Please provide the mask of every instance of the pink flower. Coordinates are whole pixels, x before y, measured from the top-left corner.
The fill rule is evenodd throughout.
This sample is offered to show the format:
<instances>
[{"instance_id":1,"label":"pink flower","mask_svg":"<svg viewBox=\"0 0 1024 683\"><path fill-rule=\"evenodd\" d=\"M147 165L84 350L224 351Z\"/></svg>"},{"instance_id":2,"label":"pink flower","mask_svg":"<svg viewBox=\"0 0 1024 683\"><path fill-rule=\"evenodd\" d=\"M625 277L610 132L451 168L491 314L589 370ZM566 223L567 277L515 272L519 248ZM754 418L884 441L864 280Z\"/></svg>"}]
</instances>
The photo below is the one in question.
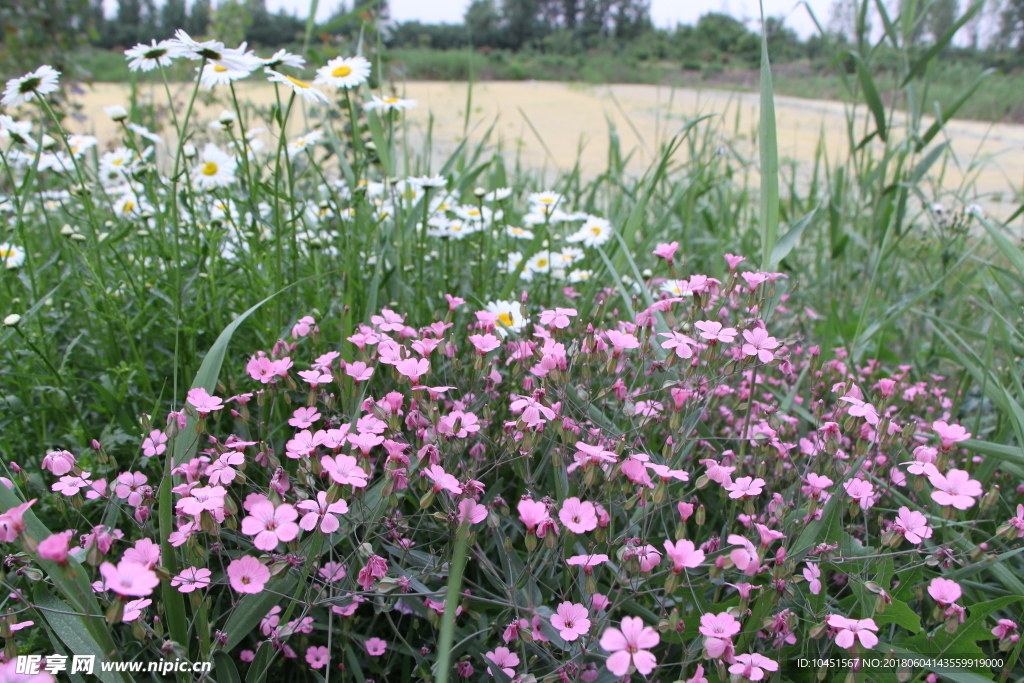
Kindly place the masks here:
<instances>
[{"instance_id":1,"label":"pink flower","mask_svg":"<svg viewBox=\"0 0 1024 683\"><path fill-rule=\"evenodd\" d=\"M876 426L879 421L879 417L876 408L871 404L852 396L845 396L839 399L852 404L848 411L850 416L859 417L863 417L869 425Z\"/></svg>"},{"instance_id":2,"label":"pink flower","mask_svg":"<svg viewBox=\"0 0 1024 683\"><path fill-rule=\"evenodd\" d=\"M735 271L736 267L743 261L747 259L742 256L737 256L730 254L725 254L723 258L726 260L730 271Z\"/></svg>"},{"instance_id":3,"label":"pink flower","mask_svg":"<svg viewBox=\"0 0 1024 683\"><path fill-rule=\"evenodd\" d=\"M445 297L449 305L449 311L454 311L457 307L466 303L465 299L451 295L452 294L445 294Z\"/></svg>"},{"instance_id":4,"label":"pink flower","mask_svg":"<svg viewBox=\"0 0 1024 683\"><path fill-rule=\"evenodd\" d=\"M660 564L662 555L651 545L643 545L636 547L627 549L624 555L624 559L637 558L640 566L640 571L645 572L651 571Z\"/></svg>"},{"instance_id":5,"label":"pink flower","mask_svg":"<svg viewBox=\"0 0 1024 683\"><path fill-rule=\"evenodd\" d=\"M748 575L752 576L760 571L760 560L755 547L747 538L736 534L730 534L727 539L729 544L738 545L742 548L736 548L730 552L730 558L736 567Z\"/></svg>"},{"instance_id":6,"label":"pink flower","mask_svg":"<svg viewBox=\"0 0 1024 683\"><path fill-rule=\"evenodd\" d=\"M807 485L802 488L803 492L810 497L816 499L820 498L820 494L835 483L828 477L819 475L815 473L809 473L805 480Z\"/></svg>"},{"instance_id":7,"label":"pink flower","mask_svg":"<svg viewBox=\"0 0 1024 683\"><path fill-rule=\"evenodd\" d=\"M624 617L621 623L621 630L611 627L605 630L600 640L600 647L612 655L606 661L607 668L617 676L625 676L632 666L645 677L656 668L656 659L650 649L660 644L660 637L656 630L643 624L643 620L637 617Z\"/></svg>"},{"instance_id":8,"label":"pink flower","mask_svg":"<svg viewBox=\"0 0 1024 683\"><path fill-rule=\"evenodd\" d=\"M467 498L460 501L458 506L459 510L458 520L460 524L466 523L467 521L471 524L478 524L484 521L488 515L488 508L484 505L478 504L475 500Z\"/></svg>"},{"instance_id":9,"label":"pink flower","mask_svg":"<svg viewBox=\"0 0 1024 683\"><path fill-rule=\"evenodd\" d=\"M359 466L355 457L347 455L338 455L334 457L324 456L321 460L323 470L328 473L332 480L341 485L349 484L356 488L364 488L367 484L367 473Z\"/></svg>"},{"instance_id":10,"label":"pink flower","mask_svg":"<svg viewBox=\"0 0 1024 683\"><path fill-rule=\"evenodd\" d=\"M371 322L383 331L399 332L403 330L405 326L402 316L395 312L387 308L383 308L380 315L375 315L371 316Z\"/></svg>"},{"instance_id":11,"label":"pink flower","mask_svg":"<svg viewBox=\"0 0 1024 683\"><path fill-rule=\"evenodd\" d=\"M288 420L288 424L299 429L307 429L314 423L320 419L321 416L316 407L300 407L293 412L293 417Z\"/></svg>"},{"instance_id":12,"label":"pink flower","mask_svg":"<svg viewBox=\"0 0 1024 683\"><path fill-rule=\"evenodd\" d=\"M515 677L515 672L512 667L517 666L520 662L518 655L512 652L506 647L497 647L494 651L486 652L485 658L502 670L508 677ZM486 671L491 675L491 670L489 666Z\"/></svg>"},{"instance_id":13,"label":"pink flower","mask_svg":"<svg viewBox=\"0 0 1024 683\"><path fill-rule=\"evenodd\" d=\"M316 497L316 501L310 500L302 501L296 504L297 508L306 512L299 523L300 528L307 531L312 531L319 523L321 531L325 534L330 534L340 528L340 523L335 515L347 513L349 509L346 501L340 500L330 504L327 503L327 492L319 491Z\"/></svg>"},{"instance_id":14,"label":"pink flower","mask_svg":"<svg viewBox=\"0 0 1024 683\"><path fill-rule=\"evenodd\" d=\"M707 613L701 616L700 622L699 633L710 638L725 639L729 639L740 631L742 627L739 621L731 614L727 612L722 612L717 614Z\"/></svg>"},{"instance_id":15,"label":"pink flower","mask_svg":"<svg viewBox=\"0 0 1024 683\"><path fill-rule=\"evenodd\" d=\"M778 663L760 654L741 654L736 657L736 662L729 667L729 672L750 681L759 681L765 678L765 671L774 672L779 669Z\"/></svg>"},{"instance_id":16,"label":"pink flower","mask_svg":"<svg viewBox=\"0 0 1024 683\"><path fill-rule=\"evenodd\" d=\"M361 361L358 361L353 363L349 363L345 369L346 374L353 378L356 383L369 380L374 373L374 369L367 366L367 364Z\"/></svg>"},{"instance_id":17,"label":"pink flower","mask_svg":"<svg viewBox=\"0 0 1024 683\"><path fill-rule=\"evenodd\" d=\"M177 587L180 593L190 593L196 590L205 588L210 584L210 580L212 573L210 569L203 568L189 567L176 576L172 577L170 583L172 587Z\"/></svg>"},{"instance_id":18,"label":"pink flower","mask_svg":"<svg viewBox=\"0 0 1024 683\"><path fill-rule=\"evenodd\" d=\"M364 644L369 655L374 656L380 656L384 654L388 643L382 639L374 637L367 640Z\"/></svg>"},{"instance_id":19,"label":"pink flower","mask_svg":"<svg viewBox=\"0 0 1024 683\"><path fill-rule=\"evenodd\" d=\"M844 482L844 488L851 499L858 503L863 510L868 510L874 505L876 498L872 484L864 480L855 478Z\"/></svg>"},{"instance_id":20,"label":"pink flower","mask_svg":"<svg viewBox=\"0 0 1024 683\"><path fill-rule=\"evenodd\" d=\"M729 343L733 342L737 334L737 330L733 328L724 328L720 322L710 321L696 321L693 326L700 331L700 336L713 344L722 343Z\"/></svg>"},{"instance_id":21,"label":"pink flower","mask_svg":"<svg viewBox=\"0 0 1024 683\"><path fill-rule=\"evenodd\" d=\"M971 479L968 472L952 468L945 476L936 471L929 474L929 482L938 490L931 493L931 498L941 506L952 506L959 510L966 510L975 504L974 498L981 496L983 492L981 482Z\"/></svg>"},{"instance_id":22,"label":"pink flower","mask_svg":"<svg viewBox=\"0 0 1024 683\"><path fill-rule=\"evenodd\" d=\"M67 476L61 477L60 481L51 486L51 490L62 494L69 497L76 495L82 489L90 488L94 484L88 478L92 475L88 472L82 472L80 476Z\"/></svg>"},{"instance_id":23,"label":"pink flower","mask_svg":"<svg viewBox=\"0 0 1024 683\"><path fill-rule=\"evenodd\" d=\"M853 648L857 639L864 648L871 649L880 642L874 632L879 630L873 619L856 620L833 614L826 619L829 628L837 629L835 640L836 645L845 649Z\"/></svg>"},{"instance_id":24,"label":"pink flower","mask_svg":"<svg viewBox=\"0 0 1024 683\"><path fill-rule=\"evenodd\" d=\"M751 330L744 330L742 334L746 342L742 347L742 352L747 356L757 356L762 363L767 363L774 359L774 355L772 351L780 346L779 342L775 338L768 335L767 331L762 328L758 327Z\"/></svg>"},{"instance_id":25,"label":"pink flower","mask_svg":"<svg viewBox=\"0 0 1024 683\"><path fill-rule=\"evenodd\" d=\"M151 487L145 486L147 479L146 475L140 472L124 472L117 476L117 484L114 491L115 495L121 499L128 499L128 504L135 507L141 504L147 491Z\"/></svg>"},{"instance_id":26,"label":"pink flower","mask_svg":"<svg viewBox=\"0 0 1024 683\"><path fill-rule=\"evenodd\" d=\"M147 538L143 538L136 542L134 546L126 550L123 556L123 561L136 563L150 569L160 564L161 555L160 545Z\"/></svg>"},{"instance_id":27,"label":"pink flower","mask_svg":"<svg viewBox=\"0 0 1024 683\"><path fill-rule=\"evenodd\" d=\"M608 340L613 346L613 355L617 357L625 350L632 349L640 348L640 343L636 336L627 333L623 333L615 330L610 330L605 333Z\"/></svg>"},{"instance_id":28,"label":"pink flower","mask_svg":"<svg viewBox=\"0 0 1024 683\"><path fill-rule=\"evenodd\" d=\"M591 626L588 609L581 604L564 601L558 607L555 614L551 616L550 623L559 633L563 640L571 642L588 633Z\"/></svg>"},{"instance_id":29,"label":"pink flower","mask_svg":"<svg viewBox=\"0 0 1024 683\"><path fill-rule=\"evenodd\" d=\"M228 564L227 573L231 587L237 592L242 593L256 594L262 592L266 583L270 580L270 572L268 568L260 563L255 557L246 555Z\"/></svg>"},{"instance_id":30,"label":"pink flower","mask_svg":"<svg viewBox=\"0 0 1024 683\"><path fill-rule=\"evenodd\" d=\"M956 424L950 425L943 421L935 421L932 425L932 429L939 437L941 441L941 448L944 452L950 450L955 443L969 439L972 435L961 426Z\"/></svg>"},{"instance_id":31,"label":"pink flower","mask_svg":"<svg viewBox=\"0 0 1024 683\"><path fill-rule=\"evenodd\" d=\"M435 494L444 490L454 497L462 494L463 488L454 475L448 473L439 465L432 465L424 470L424 475L433 482L432 490Z\"/></svg>"},{"instance_id":32,"label":"pink flower","mask_svg":"<svg viewBox=\"0 0 1024 683\"><path fill-rule=\"evenodd\" d=\"M217 411L223 408L223 403L221 399L215 396L211 396L205 388L199 387L188 390L187 395L187 402L194 407L201 417L204 417L211 412Z\"/></svg>"},{"instance_id":33,"label":"pink flower","mask_svg":"<svg viewBox=\"0 0 1024 683\"><path fill-rule=\"evenodd\" d=\"M991 632L996 638L1002 640L1012 635L1016 632L1018 625L1014 621L1007 619L998 619L997 626L992 629Z\"/></svg>"},{"instance_id":34,"label":"pink flower","mask_svg":"<svg viewBox=\"0 0 1024 683\"><path fill-rule=\"evenodd\" d=\"M597 528L598 522L595 506L590 502L582 502L578 497L572 497L565 500L559 512L559 518L565 527L578 534L589 532Z\"/></svg>"},{"instance_id":35,"label":"pink flower","mask_svg":"<svg viewBox=\"0 0 1024 683\"><path fill-rule=\"evenodd\" d=\"M595 554L591 555L580 555L571 557L567 560L567 564L571 566L579 566L583 567L584 573L589 576L593 574L593 567L597 566L609 560L608 555L602 554Z\"/></svg>"},{"instance_id":36,"label":"pink flower","mask_svg":"<svg viewBox=\"0 0 1024 683\"><path fill-rule=\"evenodd\" d=\"M962 595L962 590L958 583L954 580L941 578L935 578L930 583L928 587L928 593L935 601L942 605L949 605L959 600Z\"/></svg>"},{"instance_id":37,"label":"pink flower","mask_svg":"<svg viewBox=\"0 0 1024 683\"><path fill-rule=\"evenodd\" d=\"M527 528L527 532L541 536L545 527L545 523L551 520L546 505L542 502L525 499L517 503L517 509L520 520Z\"/></svg>"},{"instance_id":38,"label":"pink flower","mask_svg":"<svg viewBox=\"0 0 1024 683\"><path fill-rule=\"evenodd\" d=\"M428 373L430 369L430 365L428 360L423 358L415 359L410 358L396 363L394 368L402 375L408 377L413 384L420 384L420 378Z\"/></svg>"},{"instance_id":39,"label":"pink flower","mask_svg":"<svg viewBox=\"0 0 1024 683\"><path fill-rule=\"evenodd\" d=\"M708 679L704 676L705 672L704 668L702 664L698 664L693 676L682 683L708 683Z\"/></svg>"},{"instance_id":40,"label":"pink flower","mask_svg":"<svg viewBox=\"0 0 1024 683\"><path fill-rule=\"evenodd\" d=\"M275 507L271 501L267 500L254 504L250 510L250 515L242 519L241 528L242 533L248 536L255 536L253 543L256 548L266 551L273 551L277 546L279 542L287 542L295 539L299 533L299 528L295 521L299 515L293 506L285 504Z\"/></svg>"},{"instance_id":41,"label":"pink flower","mask_svg":"<svg viewBox=\"0 0 1024 683\"><path fill-rule=\"evenodd\" d=\"M564 329L569 327L571 323L570 318L577 316L577 310L572 308L561 308L557 307L553 310L548 310L542 311L539 318L541 324L549 326L558 329Z\"/></svg>"},{"instance_id":42,"label":"pink flower","mask_svg":"<svg viewBox=\"0 0 1024 683\"><path fill-rule=\"evenodd\" d=\"M128 623L134 621L140 617L145 608L152 604L152 600L148 599L141 599L130 601L125 604L122 616L122 623Z\"/></svg>"},{"instance_id":43,"label":"pink flower","mask_svg":"<svg viewBox=\"0 0 1024 683\"><path fill-rule=\"evenodd\" d=\"M743 499L753 497L760 495L765 484L765 480L761 478L741 477L735 481L724 486L725 490L730 492L729 497L735 499Z\"/></svg>"},{"instance_id":44,"label":"pink flower","mask_svg":"<svg viewBox=\"0 0 1024 683\"><path fill-rule=\"evenodd\" d=\"M365 592L371 590L376 580L386 576L388 568L386 559L372 553L367 559L366 564L359 572L357 576L357 581Z\"/></svg>"},{"instance_id":45,"label":"pink flower","mask_svg":"<svg viewBox=\"0 0 1024 683\"><path fill-rule=\"evenodd\" d=\"M308 664L314 669L319 669L325 667L329 662L329 652L327 647L323 646L312 646L307 649L305 657Z\"/></svg>"},{"instance_id":46,"label":"pink flower","mask_svg":"<svg viewBox=\"0 0 1024 683\"><path fill-rule=\"evenodd\" d=\"M291 334L294 339L298 339L308 335L315 324L315 319L310 316L304 316L298 320L291 330Z\"/></svg>"},{"instance_id":47,"label":"pink flower","mask_svg":"<svg viewBox=\"0 0 1024 683\"><path fill-rule=\"evenodd\" d=\"M501 343L497 337L489 333L482 335L470 335L469 340L474 346L478 354L482 356L499 347Z\"/></svg>"},{"instance_id":48,"label":"pink flower","mask_svg":"<svg viewBox=\"0 0 1024 683\"><path fill-rule=\"evenodd\" d=\"M920 544L923 539L931 538L933 531L927 524L927 518L921 513L917 511L912 511L907 507L903 506L899 510L893 525L893 530L902 535L910 542L914 544Z\"/></svg>"},{"instance_id":49,"label":"pink flower","mask_svg":"<svg viewBox=\"0 0 1024 683\"><path fill-rule=\"evenodd\" d=\"M701 550L695 548L693 542L684 539L673 544L671 541L664 541L664 547L667 555L673 563L673 570L675 574L681 573L684 568L696 568L705 560L705 553Z\"/></svg>"},{"instance_id":50,"label":"pink flower","mask_svg":"<svg viewBox=\"0 0 1024 683\"><path fill-rule=\"evenodd\" d=\"M36 498L9 509L0 516L0 541L7 542L13 542L26 528L23 518L24 513L38 500Z\"/></svg>"},{"instance_id":51,"label":"pink flower","mask_svg":"<svg viewBox=\"0 0 1024 683\"><path fill-rule=\"evenodd\" d=\"M822 589L822 584L820 580L821 572L816 563L807 563L802 573L803 577L808 581L810 592L814 595L819 595Z\"/></svg>"},{"instance_id":52,"label":"pink flower","mask_svg":"<svg viewBox=\"0 0 1024 683\"><path fill-rule=\"evenodd\" d=\"M693 339L686 335L676 332L669 333L659 333L659 336L668 338L660 345L665 349L674 349L677 356L682 359L689 359L694 355L691 347L697 344Z\"/></svg>"},{"instance_id":53,"label":"pink flower","mask_svg":"<svg viewBox=\"0 0 1024 683\"><path fill-rule=\"evenodd\" d=\"M142 443L143 455L146 457L151 457L163 454L166 450L166 444L168 437L161 430L152 430L149 435Z\"/></svg>"},{"instance_id":54,"label":"pink flower","mask_svg":"<svg viewBox=\"0 0 1024 683\"><path fill-rule=\"evenodd\" d=\"M142 565L128 561L123 560L115 567L111 562L104 562L100 567L100 572L105 590L112 590L119 595L126 597L145 597L151 594L160 581L156 573Z\"/></svg>"},{"instance_id":55,"label":"pink flower","mask_svg":"<svg viewBox=\"0 0 1024 683\"><path fill-rule=\"evenodd\" d=\"M70 530L58 533L52 534L38 544L37 551L42 559L55 562L62 566L66 565L68 555L70 538L74 533Z\"/></svg>"},{"instance_id":56,"label":"pink flower","mask_svg":"<svg viewBox=\"0 0 1024 683\"><path fill-rule=\"evenodd\" d=\"M672 264L674 255L680 246L677 240L670 243L662 243L658 245L652 253L656 256L665 259L670 264Z\"/></svg>"},{"instance_id":57,"label":"pink flower","mask_svg":"<svg viewBox=\"0 0 1024 683\"><path fill-rule=\"evenodd\" d=\"M62 450L48 452L44 457L42 463L42 469L48 470L56 476L62 476L67 474L73 470L76 462L75 456L70 452Z\"/></svg>"}]
</instances>

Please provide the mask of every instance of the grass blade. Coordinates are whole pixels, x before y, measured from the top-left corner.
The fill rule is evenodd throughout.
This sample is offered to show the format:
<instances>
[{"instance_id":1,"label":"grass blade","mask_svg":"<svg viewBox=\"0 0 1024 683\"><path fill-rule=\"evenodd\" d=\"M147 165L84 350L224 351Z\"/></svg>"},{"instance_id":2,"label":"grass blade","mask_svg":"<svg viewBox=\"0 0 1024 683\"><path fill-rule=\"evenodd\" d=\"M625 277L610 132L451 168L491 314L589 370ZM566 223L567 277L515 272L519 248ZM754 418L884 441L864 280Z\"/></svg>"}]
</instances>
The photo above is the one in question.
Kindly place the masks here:
<instances>
[{"instance_id":1,"label":"grass blade","mask_svg":"<svg viewBox=\"0 0 1024 683\"><path fill-rule=\"evenodd\" d=\"M764 25L764 9L762 0L760 4L762 23L760 87L760 115L759 140L761 191L760 204L760 218L762 257L762 270L768 270L777 235L779 214L779 183L777 134L772 79L768 51L767 35Z\"/></svg>"}]
</instances>

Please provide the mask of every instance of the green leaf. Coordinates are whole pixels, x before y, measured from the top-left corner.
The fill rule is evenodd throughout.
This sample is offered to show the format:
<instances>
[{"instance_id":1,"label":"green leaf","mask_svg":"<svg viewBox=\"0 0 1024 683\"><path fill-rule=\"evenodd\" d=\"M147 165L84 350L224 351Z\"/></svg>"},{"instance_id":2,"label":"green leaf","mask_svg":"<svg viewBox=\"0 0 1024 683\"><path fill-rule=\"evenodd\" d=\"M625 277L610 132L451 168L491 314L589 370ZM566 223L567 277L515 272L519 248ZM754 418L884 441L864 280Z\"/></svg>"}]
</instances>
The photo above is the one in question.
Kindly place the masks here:
<instances>
[{"instance_id":1,"label":"green leaf","mask_svg":"<svg viewBox=\"0 0 1024 683\"><path fill-rule=\"evenodd\" d=\"M901 600L892 599L892 603L885 606L885 612L880 614L876 612L873 617L876 624L880 626L884 624L894 623L906 629L912 633L918 633L921 629L920 618L918 614L911 610L907 604Z\"/></svg>"},{"instance_id":2,"label":"green leaf","mask_svg":"<svg viewBox=\"0 0 1024 683\"><path fill-rule=\"evenodd\" d=\"M282 596L289 594L295 589L296 577L287 575L272 580L267 584L266 589L260 593L245 596L233 612L222 630L228 634L228 640L224 647L225 651L230 651L238 645L283 598Z\"/></svg>"},{"instance_id":3,"label":"green leaf","mask_svg":"<svg viewBox=\"0 0 1024 683\"><path fill-rule=\"evenodd\" d=\"M801 236L812 220L816 213L818 207L815 207L787 231L778 241L773 248L768 270L774 269L776 265L786 258L798 242Z\"/></svg>"},{"instance_id":4,"label":"green leaf","mask_svg":"<svg viewBox=\"0 0 1024 683\"><path fill-rule=\"evenodd\" d=\"M874 118L878 135L883 141L887 141L885 109L868 66L858 54L853 51L846 54L854 61L859 81L869 108Z\"/></svg>"},{"instance_id":5,"label":"green leaf","mask_svg":"<svg viewBox=\"0 0 1024 683\"><path fill-rule=\"evenodd\" d=\"M109 658L87 629L82 627L82 622L85 617L73 614L76 610L70 605L52 595L42 584L38 584L33 594L33 599L48 623L61 640L73 654L94 656L97 663L95 669L96 675L106 683L114 683L125 679L114 672L103 671L100 662L107 662ZM93 616L94 620L106 626L102 619Z\"/></svg>"},{"instance_id":6,"label":"green leaf","mask_svg":"<svg viewBox=\"0 0 1024 683\"><path fill-rule=\"evenodd\" d=\"M767 34L765 29L763 0L760 3L762 25L761 48L759 146L761 187L760 206L760 221L762 256L761 270L768 272L777 234L779 215L779 172L777 134L772 79L768 51Z\"/></svg>"},{"instance_id":7,"label":"green leaf","mask_svg":"<svg viewBox=\"0 0 1024 683\"><path fill-rule=\"evenodd\" d=\"M977 0L933 45L914 62L900 87L902 89L912 80L925 72L930 62L947 47L956 33L980 11L985 4L985 0Z\"/></svg>"},{"instance_id":8,"label":"green leaf","mask_svg":"<svg viewBox=\"0 0 1024 683\"><path fill-rule=\"evenodd\" d=\"M213 655L214 670L216 675L217 683L241 683L241 679L233 659L226 651L218 650Z\"/></svg>"}]
</instances>

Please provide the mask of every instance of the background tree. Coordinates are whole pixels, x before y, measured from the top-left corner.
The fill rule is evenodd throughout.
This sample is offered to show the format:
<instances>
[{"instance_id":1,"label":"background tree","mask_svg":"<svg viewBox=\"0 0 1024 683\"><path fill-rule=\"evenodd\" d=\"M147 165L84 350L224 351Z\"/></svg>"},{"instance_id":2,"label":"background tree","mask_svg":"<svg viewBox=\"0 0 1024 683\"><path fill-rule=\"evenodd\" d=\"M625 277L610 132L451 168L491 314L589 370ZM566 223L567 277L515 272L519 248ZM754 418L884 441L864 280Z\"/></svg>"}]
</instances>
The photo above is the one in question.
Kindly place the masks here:
<instances>
[{"instance_id":1,"label":"background tree","mask_svg":"<svg viewBox=\"0 0 1024 683\"><path fill-rule=\"evenodd\" d=\"M236 0L220 0L213 12L209 29L212 36L226 45L235 46L245 40L246 32L252 24L252 18L246 5Z\"/></svg>"},{"instance_id":2,"label":"background tree","mask_svg":"<svg viewBox=\"0 0 1024 683\"><path fill-rule=\"evenodd\" d=\"M161 8L161 22L162 33L168 36L174 31L178 29L186 29L187 25L187 9L185 0L164 0L164 4Z\"/></svg>"},{"instance_id":3,"label":"background tree","mask_svg":"<svg viewBox=\"0 0 1024 683\"><path fill-rule=\"evenodd\" d=\"M193 0L191 11L188 18L188 26L187 31L194 36L204 36L208 31L212 13L210 0Z\"/></svg>"}]
</instances>

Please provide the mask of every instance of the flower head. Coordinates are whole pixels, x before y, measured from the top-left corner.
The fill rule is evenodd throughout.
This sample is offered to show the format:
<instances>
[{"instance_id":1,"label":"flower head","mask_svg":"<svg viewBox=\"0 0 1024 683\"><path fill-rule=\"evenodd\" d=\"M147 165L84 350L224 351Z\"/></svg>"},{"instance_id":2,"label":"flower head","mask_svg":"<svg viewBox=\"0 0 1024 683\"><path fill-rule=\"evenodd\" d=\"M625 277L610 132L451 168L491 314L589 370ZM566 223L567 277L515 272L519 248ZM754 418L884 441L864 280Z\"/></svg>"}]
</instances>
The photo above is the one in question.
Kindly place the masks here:
<instances>
[{"instance_id":1,"label":"flower head","mask_svg":"<svg viewBox=\"0 0 1024 683\"><path fill-rule=\"evenodd\" d=\"M228 566L227 571L230 584L233 589L240 593L256 594L262 592L266 583L270 580L270 572L268 568L260 563L255 557L246 555L237 560L233 560Z\"/></svg>"},{"instance_id":2,"label":"flower head","mask_svg":"<svg viewBox=\"0 0 1024 683\"><path fill-rule=\"evenodd\" d=\"M660 636L654 628L644 625L643 620L637 617L624 617L621 623L621 629L610 627L604 631L600 640L600 647L611 654L606 661L607 668L617 676L625 676L632 667L645 676L651 673L656 666L656 658L650 650L660 643Z\"/></svg>"}]
</instances>

